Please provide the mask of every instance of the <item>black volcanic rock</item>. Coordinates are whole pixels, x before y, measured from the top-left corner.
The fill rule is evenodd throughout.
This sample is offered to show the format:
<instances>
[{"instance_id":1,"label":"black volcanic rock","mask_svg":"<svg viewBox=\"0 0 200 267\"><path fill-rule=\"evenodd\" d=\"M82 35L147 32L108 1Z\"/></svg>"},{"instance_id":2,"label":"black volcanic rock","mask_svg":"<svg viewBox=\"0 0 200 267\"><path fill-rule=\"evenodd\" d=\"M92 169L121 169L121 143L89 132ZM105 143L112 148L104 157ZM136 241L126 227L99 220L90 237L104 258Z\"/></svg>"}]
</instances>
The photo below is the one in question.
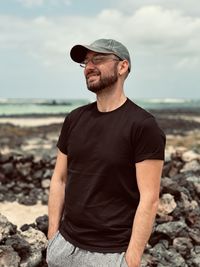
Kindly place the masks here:
<instances>
[{"instance_id":1,"label":"black volcanic rock","mask_svg":"<svg viewBox=\"0 0 200 267\"><path fill-rule=\"evenodd\" d=\"M200 261L200 166L200 155L196 152L190 151L180 152L180 151L171 155L165 163L161 181L160 200L159 209L157 214L153 231L145 251L141 267L199 267ZM55 163L55 156L49 157L31 156L20 154L14 154L11 156L0 155L0 201L7 201L11 202L15 200L24 205L33 205L38 202L47 205L50 182L51 177ZM47 267L45 260L46 255L48 220L48 215L40 216L31 224L24 224L19 230L4 217L0 216L0 252L2 247L3 254L0 254L0 261L9 262L9 257L13 260L13 266L19 266L19 262L25 266ZM39 242L42 245L38 247ZM4 265L10 267L12 265Z\"/></svg>"},{"instance_id":2,"label":"black volcanic rock","mask_svg":"<svg viewBox=\"0 0 200 267\"><path fill-rule=\"evenodd\" d=\"M47 239L46 235L44 233L37 229L36 224L31 224L35 226L35 230L30 224L25 230L25 226L22 232L16 229L18 228L8 221L6 217L0 214L0 267L17 267L21 266L26 267L30 267L47 266L45 259L46 255ZM41 226L43 222L43 229L44 227L44 223L48 217L44 216L39 217L37 220Z\"/></svg>"},{"instance_id":3,"label":"black volcanic rock","mask_svg":"<svg viewBox=\"0 0 200 267\"><path fill-rule=\"evenodd\" d=\"M16 251L11 247L13 246L0 245L0 267L18 267L20 263L20 257Z\"/></svg>"},{"instance_id":4,"label":"black volcanic rock","mask_svg":"<svg viewBox=\"0 0 200 267\"><path fill-rule=\"evenodd\" d=\"M36 224L38 229L44 233L46 235L47 235L48 227L48 216L46 215L42 216L41 216L36 219Z\"/></svg>"}]
</instances>

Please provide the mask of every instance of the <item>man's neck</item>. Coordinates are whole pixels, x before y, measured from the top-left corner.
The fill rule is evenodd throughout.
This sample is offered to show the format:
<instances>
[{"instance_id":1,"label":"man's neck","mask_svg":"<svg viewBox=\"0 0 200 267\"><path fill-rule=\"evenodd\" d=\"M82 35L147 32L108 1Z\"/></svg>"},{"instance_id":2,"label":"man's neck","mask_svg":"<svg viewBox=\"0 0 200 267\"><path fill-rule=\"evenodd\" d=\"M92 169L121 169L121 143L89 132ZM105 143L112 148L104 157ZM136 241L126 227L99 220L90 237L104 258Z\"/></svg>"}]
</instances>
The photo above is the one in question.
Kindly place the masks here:
<instances>
[{"instance_id":1,"label":"man's neck","mask_svg":"<svg viewBox=\"0 0 200 267\"><path fill-rule=\"evenodd\" d=\"M105 92L98 93L97 96L97 107L100 112L108 112L116 109L122 105L124 104L127 99L127 98L124 93L123 90L113 92L110 90L111 91L107 91L110 89L106 90L105 91Z\"/></svg>"}]
</instances>

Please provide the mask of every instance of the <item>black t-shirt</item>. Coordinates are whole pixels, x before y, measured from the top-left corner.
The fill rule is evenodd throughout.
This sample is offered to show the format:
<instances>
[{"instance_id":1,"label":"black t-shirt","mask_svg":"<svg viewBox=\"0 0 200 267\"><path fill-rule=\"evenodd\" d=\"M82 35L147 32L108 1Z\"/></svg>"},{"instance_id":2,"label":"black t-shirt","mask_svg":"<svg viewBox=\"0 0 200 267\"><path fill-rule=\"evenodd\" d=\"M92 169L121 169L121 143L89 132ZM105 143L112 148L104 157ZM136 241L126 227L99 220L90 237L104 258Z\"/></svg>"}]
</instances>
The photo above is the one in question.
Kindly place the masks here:
<instances>
[{"instance_id":1,"label":"black t-shirt","mask_svg":"<svg viewBox=\"0 0 200 267\"><path fill-rule=\"evenodd\" d=\"M68 175L66 184L64 214L59 230L66 240L79 247L90 251L103 252L121 252L126 250L130 239L132 228L133 219L139 202L139 191L137 186L136 177L135 163L148 159L164 159L165 135L158 126L153 116L149 113L135 104L131 100L127 99L123 105L113 111L107 112L100 112L98 111L96 102L87 105L76 109L69 114L65 119L57 145L61 152L68 156Z\"/></svg>"}]
</instances>

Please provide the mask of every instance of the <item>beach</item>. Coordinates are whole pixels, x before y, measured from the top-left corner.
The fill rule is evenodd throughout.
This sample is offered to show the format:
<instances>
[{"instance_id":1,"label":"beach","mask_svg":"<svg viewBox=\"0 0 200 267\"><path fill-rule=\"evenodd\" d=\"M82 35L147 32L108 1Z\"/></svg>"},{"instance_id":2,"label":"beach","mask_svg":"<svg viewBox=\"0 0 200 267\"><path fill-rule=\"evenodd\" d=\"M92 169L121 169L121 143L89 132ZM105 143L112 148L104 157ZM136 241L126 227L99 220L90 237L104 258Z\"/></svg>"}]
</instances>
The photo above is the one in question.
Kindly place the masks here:
<instances>
[{"instance_id":1,"label":"beach","mask_svg":"<svg viewBox=\"0 0 200 267\"><path fill-rule=\"evenodd\" d=\"M24 116L8 117L0 118L0 153L3 154L22 153L27 154L33 154L34 156L39 158L50 154L53 158L56 154L56 144L65 115L60 116ZM164 110L160 111L156 110L149 110L156 118L160 126L166 134L167 138L166 152L172 153L174 151L178 149L193 149L196 151L200 152L200 110ZM1 203L1 211L6 210L6 214L8 214L12 222L12 216L10 215L8 209L12 215L12 205L5 203L6 204ZM10 207L7 209L3 209L3 205ZM45 210L38 205L38 209ZM13 203L13 210L15 210L15 206ZM19 209L22 210L23 206ZM29 221L28 216L27 219Z\"/></svg>"},{"instance_id":2,"label":"beach","mask_svg":"<svg viewBox=\"0 0 200 267\"><path fill-rule=\"evenodd\" d=\"M20 229L24 225L31 225L40 216L47 215L47 206L50 180L54 168L57 150L56 145L61 128L65 115L36 116L8 116L0 118L0 213L5 216L9 221ZM163 177L165 181L165 176L173 178L179 173L183 171L180 169L185 167L191 161L197 165L197 170L200 159L200 109L187 109L175 109L149 110L156 118L158 123L165 133L167 138L165 155L166 161ZM163 216L172 216L167 214L162 214L163 210L169 209L169 199L166 207L162 207L160 213L161 219L157 220L157 224L173 220L173 218ZM161 189L162 194L161 199L167 193L172 192ZM199 177L198 172L190 174L192 176ZM194 185L198 187L199 181ZM195 196L194 201L198 201ZM198 232L200 230L198 225ZM148 258L147 260L153 260Z\"/></svg>"},{"instance_id":3,"label":"beach","mask_svg":"<svg viewBox=\"0 0 200 267\"><path fill-rule=\"evenodd\" d=\"M64 115L61 116L41 116L23 117L23 116L0 118L0 153L4 154L21 153L34 155L37 159L50 154L53 158L56 154L56 144L64 117ZM160 111L156 110L149 110L156 118L161 128L163 129L167 136L166 153L171 153L177 150L190 150L194 150L200 152L200 110L164 110ZM40 204L29 206L28 212L26 206L20 205L16 207L17 203L0 202L0 211L7 216L11 222L21 226L21 220L17 220L17 214L13 211L18 210L20 214L20 217L24 214L26 218L26 222L29 223L34 220L37 216L47 213L47 207Z\"/></svg>"},{"instance_id":4,"label":"beach","mask_svg":"<svg viewBox=\"0 0 200 267\"><path fill-rule=\"evenodd\" d=\"M37 159L50 154L53 158L56 154L56 144L64 117L65 116L37 117L16 117L0 118L0 153L4 154L21 153L34 155ZM167 136L166 154L171 153L177 150L194 150L200 152L200 110L190 111L192 110L164 110L160 111L156 110L149 111L155 116L161 128L163 129ZM21 217L26 218L24 223L29 223L34 220L37 216L47 213L47 207L39 203L35 205L27 207L24 205L20 205L16 203L1 202L0 207L1 213L7 216L10 221L21 227L23 221L16 219ZM18 210L19 216L15 214L15 210Z\"/></svg>"},{"instance_id":5,"label":"beach","mask_svg":"<svg viewBox=\"0 0 200 267\"><path fill-rule=\"evenodd\" d=\"M35 204L37 205L28 206L20 204L17 202L2 202L4 203L0 203L0 213L7 217L9 221L18 226L19 228L26 223L26 224L30 224L34 222L36 218L44 214L47 214L47 206L40 203Z\"/></svg>"}]
</instances>

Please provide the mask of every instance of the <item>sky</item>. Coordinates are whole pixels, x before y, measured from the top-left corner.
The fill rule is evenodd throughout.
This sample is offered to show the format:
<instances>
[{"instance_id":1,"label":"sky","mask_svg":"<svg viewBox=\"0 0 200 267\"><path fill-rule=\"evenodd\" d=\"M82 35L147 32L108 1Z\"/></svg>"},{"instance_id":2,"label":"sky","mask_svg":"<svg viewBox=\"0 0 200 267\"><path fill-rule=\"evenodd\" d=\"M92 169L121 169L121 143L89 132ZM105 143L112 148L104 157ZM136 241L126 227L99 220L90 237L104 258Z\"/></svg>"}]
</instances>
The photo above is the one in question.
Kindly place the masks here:
<instances>
[{"instance_id":1,"label":"sky","mask_svg":"<svg viewBox=\"0 0 200 267\"><path fill-rule=\"evenodd\" d=\"M115 39L123 43L129 50L132 62L132 70L125 83L125 92L128 97L133 98L200 98L200 0L103 0L99 1L83 0L0 0L0 98L47 98L70 99L80 98L91 99L95 97L92 93L87 90L83 72L79 65L72 61L70 57L70 50L73 45L80 44L91 44L95 39L106 38Z\"/></svg>"}]
</instances>

